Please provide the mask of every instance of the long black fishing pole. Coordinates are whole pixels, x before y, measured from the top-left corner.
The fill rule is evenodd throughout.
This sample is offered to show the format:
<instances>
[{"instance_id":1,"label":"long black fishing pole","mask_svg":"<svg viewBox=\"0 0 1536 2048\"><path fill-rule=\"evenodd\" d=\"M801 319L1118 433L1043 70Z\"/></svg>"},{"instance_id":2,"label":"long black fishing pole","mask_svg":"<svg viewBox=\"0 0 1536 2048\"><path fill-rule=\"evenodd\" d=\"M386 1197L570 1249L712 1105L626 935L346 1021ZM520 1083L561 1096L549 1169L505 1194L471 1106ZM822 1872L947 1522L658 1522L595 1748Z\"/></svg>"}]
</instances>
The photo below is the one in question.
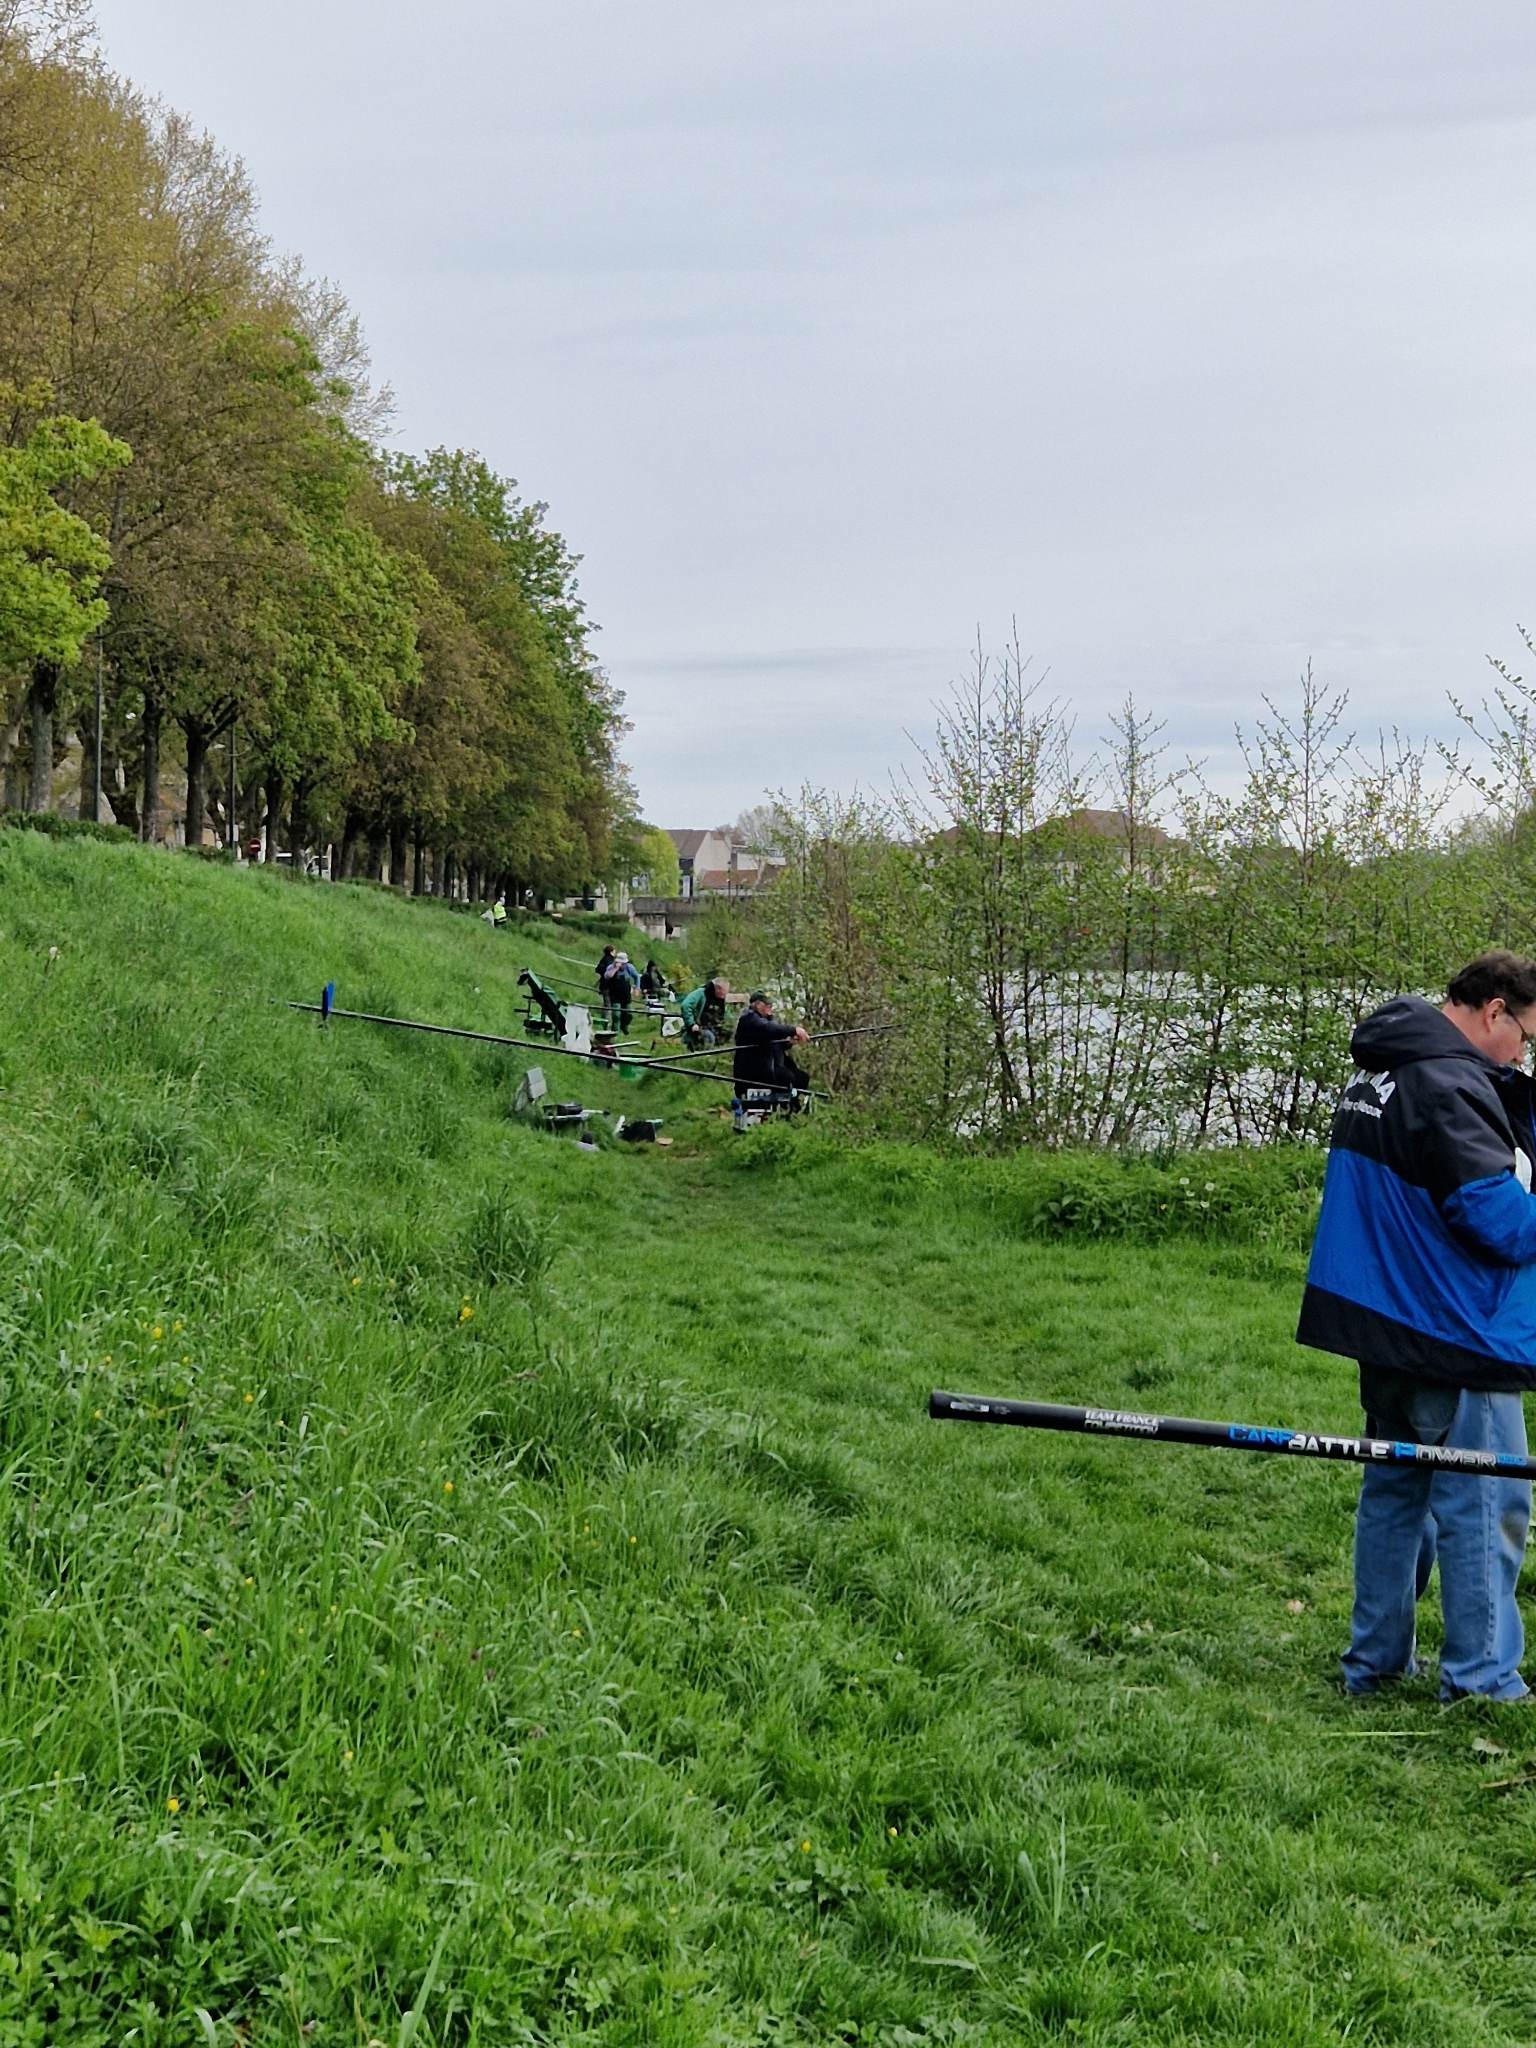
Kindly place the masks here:
<instances>
[{"instance_id":1,"label":"long black fishing pole","mask_svg":"<svg viewBox=\"0 0 1536 2048\"><path fill-rule=\"evenodd\" d=\"M289 1001L287 1007L297 1011L320 1015L322 1019L339 1018L436 1035L442 1035L490 1045L509 1047L579 1059L602 1068L638 1068L644 1071L660 1071L670 1076L671 1070L643 1058L624 1054L608 1055L569 1048L547 1041L536 1041L366 1013L354 1012L329 1005ZM733 1077L705 1072L685 1072L671 1077L721 1082L734 1086Z\"/></svg>"},{"instance_id":2,"label":"long black fishing pole","mask_svg":"<svg viewBox=\"0 0 1536 2048\"><path fill-rule=\"evenodd\" d=\"M675 1066L685 1062L730 1055L736 1048L732 1042L724 1042L713 1047L683 1053L659 1056L652 1063L658 1066ZM887 1033L897 1030L897 1025L858 1027L846 1030L810 1034L806 1042L812 1044L872 1033ZM791 1041L785 1040L786 1050L792 1050Z\"/></svg>"},{"instance_id":3,"label":"long black fishing pole","mask_svg":"<svg viewBox=\"0 0 1536 2048\"><path fill-rule=\"evenodd\" d=\"M934 1391L929 1398L929 1415L933 1419L994 1424L1207 1448L1276 1454L1358 1464L1413 1464L1479 1476L1536 1479L1536 1459L1501 1453L1344 1435L1306 1429L1180 1418L1108 1408L1090 1408Z\"/></svg>"},{"instance_id":4,"label":"long black fishing pole","mask_svg":"<svg viewBox=\"0 0 1536 2048\"><path fill-rule=\"evenodd\" d=\"M539 977L540 981L551 986L574 990L587 990L591 992L590 1007L601 1007L604 999L595 982L591 983L580 983L570 978L545 974ZM670 1003L676 1006L676 997L649 995L642 989L637 988L632 1008L645 1004Z\"/></svg>"}]
</instances>

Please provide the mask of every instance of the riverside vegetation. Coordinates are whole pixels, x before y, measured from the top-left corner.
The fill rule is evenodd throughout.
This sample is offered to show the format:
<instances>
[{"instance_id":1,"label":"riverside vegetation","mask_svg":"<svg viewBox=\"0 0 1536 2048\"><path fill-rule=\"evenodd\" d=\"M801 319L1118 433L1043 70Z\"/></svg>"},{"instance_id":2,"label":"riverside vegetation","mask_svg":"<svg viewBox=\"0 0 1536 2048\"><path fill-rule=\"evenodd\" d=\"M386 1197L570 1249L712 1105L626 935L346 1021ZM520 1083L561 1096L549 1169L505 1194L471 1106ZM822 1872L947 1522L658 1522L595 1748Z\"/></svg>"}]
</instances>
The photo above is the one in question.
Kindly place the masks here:
<instances>
[{"instance_id":1,"label":"riverside vegetation","mask_svg":"<svg viewBox=\"0 0 1536 2048\"><path fill-rule=\"evenodd\" d=\"M1238 733L1247 767L1235 792L1215 789L1197 764L1171 764L1155 718L1126 702L1094 750L1079 742L1071 704L1044 696L1016 644L995 657L983 650L940 708L934 739L888 801L808 791L780 801L769 828L785 872L758 900L717 910L693 943L751 979L768 978L815 1024L833 1028L882 1016L907 1026L895 1048L852 1040L837 1058L838 1077L876 1130L1037 1145L1131 1148L1315 1143L1325 1138L1354 1022L1388 995L1409 988L1439 995L1457 964L1490 946L1536 948L1536 688L1503 664L1482 703L1449 705L1456 745L1415 743L1396 733L1362 745L1349 725L1347 702L1310 673Z\"/></svg>"},{"instance_id":2,"label":"riverside vegetation","mask_svg":"<svg viewBox=\"0 0 1536 2048\"><path fill-rule=\"evenodd\" d=\"M518 965L577 950L548 926L501 938L443 909L95 842L0 833L0 1527L0 2043L724 2045L1369 2043L1508 2048L1532 2038L1536 1972L1526 1934L1536 1759L1519 1713L1437 1706L1428 1686L1361 1708L1333 1689L1349 1594L1352 1475L1320 1467L930 1425L922 1411L931 1384L1352 1427L1349 1370L1289 1341L1317 1171L1307 1150L1179 1158L946 1158L911 1145L838 1146L812 1128L733 1139L695 1086L581 1074L571 1092L667 1115L676 1146L586 1153L508 1120L519 1056L302 1019L275 1004L337 977L345 1004L507 1029Z\"/></svg>"}]
</instances>

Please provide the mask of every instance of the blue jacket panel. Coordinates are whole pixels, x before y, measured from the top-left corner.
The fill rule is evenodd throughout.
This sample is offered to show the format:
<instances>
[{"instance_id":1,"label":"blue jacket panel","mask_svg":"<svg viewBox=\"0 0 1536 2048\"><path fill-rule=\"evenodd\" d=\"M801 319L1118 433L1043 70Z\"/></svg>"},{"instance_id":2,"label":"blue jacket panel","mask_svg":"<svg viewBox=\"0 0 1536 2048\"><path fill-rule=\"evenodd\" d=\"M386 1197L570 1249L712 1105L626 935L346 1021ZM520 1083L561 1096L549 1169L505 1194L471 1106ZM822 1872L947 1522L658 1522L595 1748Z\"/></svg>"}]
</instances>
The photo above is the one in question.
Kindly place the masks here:
<instances>
[{"instance_id":1,"label":"blue jacket panel","mask_svg":"<svg viewBox=\"0 0 1536 2048\"><path fill-rule=\"evenodd\" d=\"M1350 1047L1359 1067L1339 1102L1298 1334L1299 1341L1429 1378L1491 1390L1515 1390L1536 1383L1536 1202L1528 1191L1535 1144L1528 1077L1485 1058L1433 1004L1402 996L1361 1024Z\"/></svg>"}]
</instances>

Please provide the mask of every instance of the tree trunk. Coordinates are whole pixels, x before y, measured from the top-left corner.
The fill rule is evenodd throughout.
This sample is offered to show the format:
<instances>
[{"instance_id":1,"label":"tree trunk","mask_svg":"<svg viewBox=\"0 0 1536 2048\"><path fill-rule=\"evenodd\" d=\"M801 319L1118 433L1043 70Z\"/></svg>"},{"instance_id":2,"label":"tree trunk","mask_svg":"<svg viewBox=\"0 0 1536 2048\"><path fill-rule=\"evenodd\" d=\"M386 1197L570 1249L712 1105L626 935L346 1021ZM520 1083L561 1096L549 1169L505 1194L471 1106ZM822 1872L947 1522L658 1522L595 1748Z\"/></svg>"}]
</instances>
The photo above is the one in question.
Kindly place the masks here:
<instances>
[{"instance_id":1,"label":"tree trunk","mask_svg":"<svg viewBox=\"0 0 1536 2048\"><path fill-rule=\"evenodd\" d=\"M83 712L79 729L81 748L81 770L77 816L82 820L99 821L97 794L98 783L106 779L98 758L97 740L98 734L94 694Z\"/></svg>"},{"instance_id":2,"label":"tree trunk","mask_svg":"<svg viewBox=\"0 0 1536 2048\"><path fill-rule=\"evenodd\" d=\"M190 848L200 846L207 807L207 773L208 739L207 730L199 720L182 725L186 742L187 795L185 819L185 843Z\"/></svg>"},{"instance_id":3,"label":"tree trunk","mask_svg":"<svg viewBox=\"0 0 1536 2048\"><path fill-rule=\"evenodd\" d=\"M241 845L239 787L239 765L236 723L232 722L225 738L225 746L222 754L224 790L224 845L237 855Z\"/></svg>"},{"instance_id":4,"label":"tree trunk","mask_svg":"<svg viewBox=\"0 0 1536 2048\"><path fill-rule=\"evenodd\" d=\"M397 817L391 821L389 832L389 860L390 884L395 890L405 891L410 886L407 870L407 826L403 819Z\"/></svg>"},{"instance_id":5,"label":"tree trunk","mask_svg":"<svg viewBox=\"0 0 1536 2048\"><path fill-rule=\"evenodd\" d=\"M146 694L144 701L141 730L142 758L142 804L140 818L140 838L147 843L153 843L156 837L160 796L159 788L160 746L163 712L158 702Z\"/></svg>"},{"instance_id":6,"label":"tree trunk","mask_svg":"<svg viewBox=\"0 0 1536 2048\"><path fill-rule=\"evenodd\" d=\"M279 847L284 791L284 779L279 771L269 768L263 778L264 808L260 834L263 858L266 863L272 863ZM290 846L293 838L293 826L290 822Z\"/></svg>"},{"instance_id":7,"label":"tree trunk","mask_svg":"<svg viewBox=\"0 0 1536 2048\"><path fill-rule=\"evenodd\" d=\"M312 789L312 779L302 774L296 778L292 794L289 821L289 849L296 871L303 873L311 828L309 806Z\"/></svg>"},{"instance_id":8,"label":"tree trunk","mask_svg":"<svg viewBox=\"0 0 1536 2048\"><path fill-rule=\"evenodd\" d=\"M57 707L60 673L56 664L38 661L33 668L30 695L30 712L32 759L27 809L35 814L51 809L54 715Z\"/></svg>"},{"instance_id":9,"label":"tree trunk","mask_svg":"<svg viewBox=\"0 0 1536 2048\"><path fill-rule=\"evenodd\" d=\"M426 893L426 866L425 857L426 851L420 822L414 826L413 839L413 866L412 895L419 897Z\"/></svg>"},{"instance_id":10,"label":"tree trunk","mask_svg":"<svg viewBox=\"0 0 1536 2048\"><path fill-rule=\"evenodd\" d=\"M341 848L340 869L340 879L351 879L355 871L356 853L361 831L361 819L355 811L349 809L346 814Z\"/></svg>"}]
</instances>

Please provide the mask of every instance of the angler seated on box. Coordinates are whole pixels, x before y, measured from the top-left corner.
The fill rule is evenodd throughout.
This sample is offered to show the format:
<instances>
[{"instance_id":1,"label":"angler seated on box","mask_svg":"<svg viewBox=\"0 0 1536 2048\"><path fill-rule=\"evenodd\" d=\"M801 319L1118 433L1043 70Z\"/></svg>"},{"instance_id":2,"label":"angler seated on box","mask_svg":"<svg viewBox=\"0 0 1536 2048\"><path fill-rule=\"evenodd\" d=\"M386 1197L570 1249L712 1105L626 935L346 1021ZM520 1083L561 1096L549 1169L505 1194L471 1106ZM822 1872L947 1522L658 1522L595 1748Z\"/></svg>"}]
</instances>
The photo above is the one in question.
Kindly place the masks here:
<instances>
[{"instance_id":1,"label":"angler seated on box","mask_svg":"<svg viewBox=\"0 0 1536 2048\"><path fill-rule=\"evenodd\" d=\"M727 983L722 976L711 975L682 998L679 1006L684 1044L690 1050L711 1049L725 1034Z\"/></svg>"},{"instance_id":2,"label":"angler seated on box","mask_svg":"<svg viewBox=\"0 0 1536 2048\"><path fill-rule=\"evenodd\" d=\"M773 999L766 991L754 991L736 1025L733 1070L737 1099L751 1107L761 1106L777 1111L795 1111L809 1096L810 1078L789 1054L788 1047L809 1042L805 1028L775 1019Z\"/></svg>"}]
</instances>

